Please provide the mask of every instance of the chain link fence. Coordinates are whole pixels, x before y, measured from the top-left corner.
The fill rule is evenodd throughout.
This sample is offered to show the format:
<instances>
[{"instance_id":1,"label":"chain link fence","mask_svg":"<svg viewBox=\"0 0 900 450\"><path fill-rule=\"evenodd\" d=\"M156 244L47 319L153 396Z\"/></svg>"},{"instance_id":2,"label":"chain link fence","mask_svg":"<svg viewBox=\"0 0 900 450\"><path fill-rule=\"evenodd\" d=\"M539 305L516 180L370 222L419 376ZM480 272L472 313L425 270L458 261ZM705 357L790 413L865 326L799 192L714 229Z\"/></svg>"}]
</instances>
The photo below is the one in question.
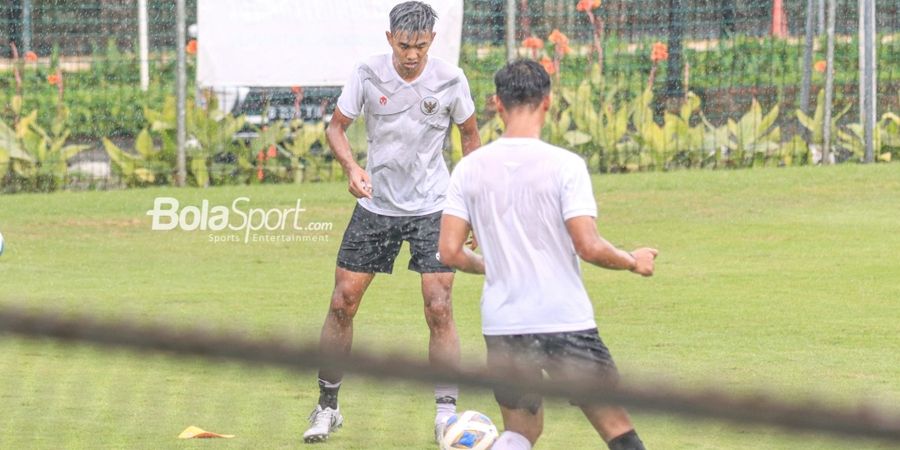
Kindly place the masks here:
<instances>
[{"instance_id":1,"label":"chain link fence","mask_svg":"<svg viewBox=\"0 0 900 450\"><path fill-rule=\"evenodd\" d=\"M593 171L618 172L704 167L779 166L865 160L865 131L861 125L859 1L836 0L833 64L834 92L830 114L823 106L827 52L826 0L721 1L695 0L466 0L460 65L466 70L478 108L483 140L495 139L501 126L491 109L492 75L510 56L539 58L554 73L556 101L543 138L583 154ZM188 42L177 42L175 1L147 2L146 65L142 68L139 0L17 0L0 5L0 169L4 192L176 183L178 146L175 96L177 48L186 48L188 86L192 86L196 65L196 28L188 29ZM252 89L244 102L231 110L227 121L211 112L224 96L203 90L188 88L186 159L189 184L202 185L335 180L343 176L330 157L322 126L340 90L286 86L276 89ZM900 158L900 17L896 1L874 0L877 97L874 103L874 161ZM187 1L187 25L196 23L197 1ZM366 139L357 131L354 144L363 156ZM832 127L824 127L826 115L834 118ZM448 148L449 160L459 156ZM806 57L807 34L812 42Z\"/></svg>"}]
</instances>

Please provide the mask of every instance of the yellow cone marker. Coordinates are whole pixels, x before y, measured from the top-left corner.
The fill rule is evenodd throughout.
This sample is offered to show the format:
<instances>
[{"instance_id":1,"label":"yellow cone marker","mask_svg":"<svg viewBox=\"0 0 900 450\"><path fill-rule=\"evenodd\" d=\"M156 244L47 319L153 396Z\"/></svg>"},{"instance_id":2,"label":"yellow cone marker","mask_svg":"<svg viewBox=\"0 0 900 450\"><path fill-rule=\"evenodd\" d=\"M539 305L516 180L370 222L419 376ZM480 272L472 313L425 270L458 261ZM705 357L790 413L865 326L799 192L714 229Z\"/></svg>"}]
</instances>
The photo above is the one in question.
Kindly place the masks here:
<instances>
[{"instance_id":1,"label":"yellow cone marker","mask_svg":"<svg viewBox=\"0 0 900 450\"><path fill-rule=\"evenodd\" d=\"M207 438L233 438L233 435L220 434L206 431L198 427L192 425L185 429L178 437L180 439Z\"/></svg>"}]
</instances>

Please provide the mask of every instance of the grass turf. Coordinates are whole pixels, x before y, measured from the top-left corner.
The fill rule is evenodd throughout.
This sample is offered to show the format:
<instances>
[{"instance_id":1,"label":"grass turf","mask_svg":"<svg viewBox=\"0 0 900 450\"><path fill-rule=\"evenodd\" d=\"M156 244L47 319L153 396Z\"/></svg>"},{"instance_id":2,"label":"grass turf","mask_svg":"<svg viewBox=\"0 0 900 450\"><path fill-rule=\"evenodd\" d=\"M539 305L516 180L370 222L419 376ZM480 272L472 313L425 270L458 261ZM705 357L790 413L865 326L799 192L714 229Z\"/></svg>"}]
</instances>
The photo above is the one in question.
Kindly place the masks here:
<instances>
[{"instance_id":1,"label":"grass turf","mask_svg":"<svg viewBox=\"0 0 900 450\"><path fill-rule=\"evenodd\" d=\"M810 395L840 405L860 398L890 406L900 401L900 328L900 251L900 165L890 165L603 176L595 178L601 234L620 246L654 245L661 249L657 275L651 279L584 266L584 272L603 336L626 377L660 376L688 388L718 387L738 394L764 388L784 399ZM254 337L288 334L299 339L316 339L327 306L336 251L353 204L342 183L174 190L166 189L0 196L0 230L6 239L7 250L0 258L0 303L210 329L237 328ZM313 372L297 374L277 369L2 337L0 347L0 448L296 448L317 394ZM326 445L332 449L431 448L433 405L429 386L396 382L379 382L350 374L340 396L347 423ZM302 198L304 220L334 223L326 242L259 243L210 243L210 232L151 231L147 211L157 196L174 196L183 204L228 204L243 195L257 208L289 208ZM827 437L633 411L638 430L650 449L808 449L889 448L878 442L838 440ZM427 340L417 276L405 270L408 252L405 245L392 276L377 276L356 319L356 350L403 351L424 359ZM550 400L540 448L599 448L599 440L575 408ZM483 360L478 311L480 277L458 275L454 292L455 312L467 365ZM480 410L501 421L490 392L463 390L460 408ZM176 440L177 434L191 424L238 438L214 443Z\"/></svg>"}]
</instances>

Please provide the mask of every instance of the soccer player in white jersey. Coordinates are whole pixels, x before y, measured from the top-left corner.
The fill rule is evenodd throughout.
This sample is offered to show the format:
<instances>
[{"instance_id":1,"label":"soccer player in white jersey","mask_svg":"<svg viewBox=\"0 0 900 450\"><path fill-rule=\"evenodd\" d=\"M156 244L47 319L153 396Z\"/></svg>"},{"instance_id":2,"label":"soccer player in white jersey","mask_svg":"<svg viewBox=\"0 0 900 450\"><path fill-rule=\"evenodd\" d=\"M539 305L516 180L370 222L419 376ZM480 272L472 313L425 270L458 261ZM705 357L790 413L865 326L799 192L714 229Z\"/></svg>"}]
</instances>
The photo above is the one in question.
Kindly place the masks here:
<instances>
[{"instance_id":1,"label":"soccer player in white jersey","mask_svg":"<svg viewBox=\"0 0 900 450\"><path fill-rule=\"evenodd\" d=\"M459 341L452 315L451 298L453 270L437 260L437 247L441 213L449 177L442 150L452 121L460 127L464 156L480 146L474 106L467 80L461 69L427 54L433 39L436 14L430 6L417 0L397 4L390 12L390 31L385 33L393 53L371 57L356 66L343 90L327 130L328 143L349 179L349 190L358 200L338 252L333 294L320 339L320 350L324 353L348 354L352 346L353 320L365 292L376 273L390 273L403 241L410 242L411 254L409 269L420 273L426 322L430 330L429 359L434 366L453 368L459 365ZM320 400L310 416L310 426L304 434L304 442L322 442L344 421L337 400L343 374L337 370L323 368L319 372ZM355 160L345 132L353 120L364 115L369 144L365 170ZM455 385L436 385L435 390L436 409L435 434L439 434L446 419L455 412L458 390Z\"/></svg>"},{"instance_id":2,"label":"soccer player in white jersey","mask_svg":"<svg viewBox=\"0 0 900 450\"><path fill-rule=\"evenodd\" d=\"M497 109L507 127L501 138L461 161L453 171L442 218L439 249L442 262L465 272L486 274L481 303L482 326L487 348L488 367L498 375L518 380L540 380L542 369L558 382L564 382L567 375L560 367L577 367L580 376L589 373L615 382L617 369L597 330L592 304L581 281L579 259L608 269L627 270L645 276L652 276L657 250L645 247L629 252L617 249L598 234L595 219L597 209L586 165L579 155L540 141L540 134L550 102L550 78L541 65L529 59L509 63L495 75ZM532 393L500 388L493 393L501 408L505 429L494 445L493 450L530 449L539 438L543 425L542 398ZM615 406L572 402L579 406L611 450L644 450L625 409ZM471 228L478 237L482 256L470 251L464 244Z\"/></svg>"}]
</instances>

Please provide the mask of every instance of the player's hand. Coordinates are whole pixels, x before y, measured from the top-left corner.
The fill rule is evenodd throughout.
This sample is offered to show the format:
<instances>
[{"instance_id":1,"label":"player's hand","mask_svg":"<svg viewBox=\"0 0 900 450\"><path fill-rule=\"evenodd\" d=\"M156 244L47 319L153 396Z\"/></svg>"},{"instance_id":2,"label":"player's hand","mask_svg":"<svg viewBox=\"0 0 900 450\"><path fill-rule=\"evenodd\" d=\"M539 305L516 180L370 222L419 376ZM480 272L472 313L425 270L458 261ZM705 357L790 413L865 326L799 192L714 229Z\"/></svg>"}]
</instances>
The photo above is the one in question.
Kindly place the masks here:
<instances>
[{"instance_id":1,"label":"player's hand","mask_svg":"<svg viewBox=\"0 0 900 450\"><path fill-rule=\"evenodd\" d=\"M635 259L636 265L631 271L646 277L652 276L654 271L655 262L654 261L658 254L658 250L653 248L640 248L630 252Z\"/></svg>"},{"instance_id":2,"label":"player's hand","mask_svg":"<svg viewBox=\"0 0 900 450\"><path fill-rule=\"evenodd\" d=\"M473 231L470 235L466 242L466 245L472 250L473 250L477 249L478 245L477 239Z\"/></svg>"},{"instance_id":3,"label":"player's hand","mask_svg":"<svg viewBox=\"0 0 900 450\"><path fill-rule=\"evenodd\" d=\"M358 165L347 172L349 183L349 192L357 198L361 198L365 197L371 199L372 197L372 188L370 179L368 173Z\"/></svg>"}]
</instances>

